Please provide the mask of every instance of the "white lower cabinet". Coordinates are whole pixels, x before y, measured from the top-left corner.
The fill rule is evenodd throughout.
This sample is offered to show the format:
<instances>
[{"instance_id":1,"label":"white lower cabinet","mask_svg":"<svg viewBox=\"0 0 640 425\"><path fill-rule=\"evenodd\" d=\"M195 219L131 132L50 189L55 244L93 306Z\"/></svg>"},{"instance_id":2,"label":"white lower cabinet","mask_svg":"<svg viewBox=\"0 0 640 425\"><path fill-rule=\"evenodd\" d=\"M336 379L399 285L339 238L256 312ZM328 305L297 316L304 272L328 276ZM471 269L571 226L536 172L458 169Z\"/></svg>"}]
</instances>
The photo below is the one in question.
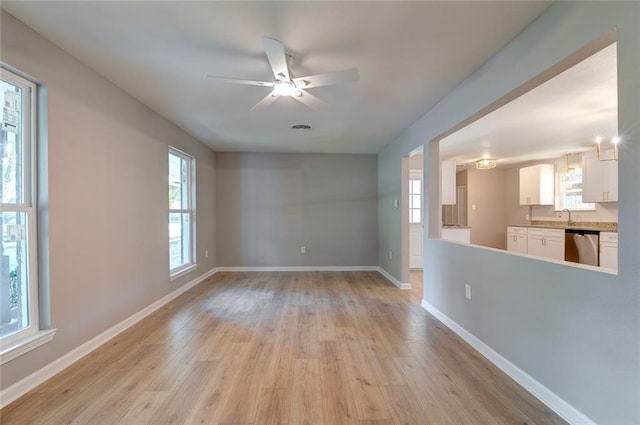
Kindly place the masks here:
<instances>
[{"instance_id":1,"label":"white lower cabinet","mask_svg":"<svg viewBox=\"0 0 640 425\"><path fill-rule=\"evenodd\" d=\"M538 257L548 258L562 261L565 260L565 230L561 229L530 227L507 226L507 251L516 252ZM599 237L599 266L602 268L617 271L618 265L618 232L600 232Z\"/></svg>"},{"instance_id":2,"label":"white lower cabinet","mask_svg":"<svg viewBox=\"0 0 640 425\"><path fill-rule=\"evenodd\" d=\"M442 234L441 238L444 240L452 241L456 242L470 244L470 228L442 228Z\"/></svg>"},{"instance_id":3,"label":"white lower cabinet","mask_svg":"<svg viewBox=\"0 0 640 425\"><path fill-rule=\"evenodd\" d=\"M618 266L618 234L615 232L600 232L600 254L599 252L600 259L599 263L600 267L613 270L617 270Z\"/></svg>"},{"instance_id":4,"label":"white lower cabinet","mask_svg":"<svg viewBox=\"0 0 640 425\"><path fill-rule=\"evenodd\" d=\"M507 229L507 250L512 252L516 252L526 254L528 253L527 244L527 227L519 227L509 226Z\"/></svg>"},{"instance_id":5,"label":"white lower cabinet","mask_svg":"<svg viewBox=\"0 0 640 425\"><path fill-rule=\"evenodd\" d=\"M564 229L532 228L529 228L527 234L527 252L529 255L559 260L564 260L565 252L565 234Z\"/></svg>"}]
</instances>

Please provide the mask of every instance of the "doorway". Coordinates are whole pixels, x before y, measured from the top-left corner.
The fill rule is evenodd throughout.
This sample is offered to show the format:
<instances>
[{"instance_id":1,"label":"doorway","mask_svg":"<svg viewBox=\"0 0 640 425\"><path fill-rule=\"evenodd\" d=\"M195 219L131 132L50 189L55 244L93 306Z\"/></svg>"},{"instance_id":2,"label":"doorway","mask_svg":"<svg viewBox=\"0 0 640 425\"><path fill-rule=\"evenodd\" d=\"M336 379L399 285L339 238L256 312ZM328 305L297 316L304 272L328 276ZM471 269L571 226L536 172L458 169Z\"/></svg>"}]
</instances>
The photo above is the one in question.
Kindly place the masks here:
<instances>
[{"instance_id":1,"label":"doorway","mask_svg":"<svg viewBox=\"0 0 640 425\"><path fill-rule=\"evenodd\" d=\"M401 182L402 191L401 214L401 224L402 256L401 265L403 286L411 290L411 299L419 304L423 296L423 275L425 235L424 222L425 217L424 208L425 204L426 182L424 178L424 160L423 145L402 157L402 175Z\"/></svg>"}]
</instances>

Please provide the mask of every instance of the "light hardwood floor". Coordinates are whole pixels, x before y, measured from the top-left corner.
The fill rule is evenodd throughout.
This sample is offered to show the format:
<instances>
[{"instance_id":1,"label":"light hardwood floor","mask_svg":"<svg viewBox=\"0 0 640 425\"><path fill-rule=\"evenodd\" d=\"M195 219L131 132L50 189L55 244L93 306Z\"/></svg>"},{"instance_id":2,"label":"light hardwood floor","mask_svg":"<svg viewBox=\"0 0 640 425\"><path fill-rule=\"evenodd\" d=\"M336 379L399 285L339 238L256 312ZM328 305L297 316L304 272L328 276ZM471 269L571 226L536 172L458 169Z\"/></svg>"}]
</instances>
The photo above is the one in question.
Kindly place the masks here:
<instances>
[{"instance_id":1,"label":"light hardwood floor","mask_svg":"<svg viewBox=\"0 0 640 425\"><path fill-rule=\"evenodd\" d=\"M400 291L375 272L274 272L266 273L218 273L115 338L25 396L0 411L2 425L18 424L149 425L177 424L406 425L453 424L457 425L490 424L564 424L562 420L492 365L419 306L419 291Z\"/></svg>"},{"instance_id":2,"label":"light hardwood floor","mask_svg":"<svg viewBox=\"0 0 640 425\"><path fill-rule=\"evenodd\" d=\"M412 299L415 303L420 304L422 300L423 296L423 269L411 269L410 272L410 282L412 286Z\"/></svg>"}]
</instances>

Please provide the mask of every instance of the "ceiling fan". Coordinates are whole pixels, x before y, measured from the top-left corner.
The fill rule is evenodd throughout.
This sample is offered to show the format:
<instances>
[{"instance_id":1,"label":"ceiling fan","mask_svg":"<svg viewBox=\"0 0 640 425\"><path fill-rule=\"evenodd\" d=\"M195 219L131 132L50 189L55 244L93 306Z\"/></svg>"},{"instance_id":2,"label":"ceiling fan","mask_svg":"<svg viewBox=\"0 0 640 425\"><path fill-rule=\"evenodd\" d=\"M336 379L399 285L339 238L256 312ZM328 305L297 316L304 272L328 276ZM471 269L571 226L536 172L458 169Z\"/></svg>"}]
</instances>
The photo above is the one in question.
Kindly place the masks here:
<instances>
[{"instance_id":1,"label":"ceiling fan","mask_svg":"<svg viewBox=\"0 0 640 425\"><path fill-rule=\"evenodd\" d=\"M344 83L359 80L359 75L356 68L351 69L302 77L293 78L289 68L292 57L286 53L283 43L273 38L263 37L263 43L266 55L273 72L274 78L273 82L229 78L206 74L204 78L210 78L220 82L268 87L272 87L273 91L255 105L251 110L258 110L266 108L281 96L289 96L299 101L313 110L321 110L329 107L326 103L306 91L308 89Z\"/></svg>"}]
</instances>

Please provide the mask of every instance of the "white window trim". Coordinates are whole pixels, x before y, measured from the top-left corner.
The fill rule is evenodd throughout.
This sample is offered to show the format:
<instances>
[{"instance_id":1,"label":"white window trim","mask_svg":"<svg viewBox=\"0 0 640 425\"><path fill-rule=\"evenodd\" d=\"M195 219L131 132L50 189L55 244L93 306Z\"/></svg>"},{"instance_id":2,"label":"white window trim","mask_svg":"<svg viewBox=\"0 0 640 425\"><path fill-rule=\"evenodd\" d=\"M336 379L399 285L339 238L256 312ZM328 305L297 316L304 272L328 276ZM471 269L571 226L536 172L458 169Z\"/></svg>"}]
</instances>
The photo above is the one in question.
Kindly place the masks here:
<instances>
[{"instance_id":1,"label":"white window trim","mask_svg":"<svg viewBox=\"0 0 640 425\"><path fill-rule=\"evenodd\" d=\"M29 111L29 120L22 119L22 129L23 139L28 141L23 148L22 180L25 190L21 204L1 204L1 210L7 212L24 212L27 218L28 253L29 296L29 326L13 334L0 339L0 366L38 347L51 341L55 335L56 329L46 330L40 329L39 310L40 306L37 253L38 253L36 193L37 172L36 163L36 131L37 115L36 110L37 88L36 84L2 67L0 71L3 80L29 91L28 95L23 98L23 108Z\"/></svg>"},{"instance_id":2,"label":"white window trim","mask_svg":"<svg viewBox=\"0 0 640 425\"><path fill-rule=\"evenodd\" d=\"M189 263L191 264L186 264L181 266L174 269L170 275L170 281L173 281L197 269L198 265L197 263Z\"/></svg>"},{"instance_id":3,"label":"white window trim","mask_svg":"<svg viewBox=\"0 0 640 425\"><path fill-rule=\"evenodd\" d=\"M0 366L15 359L43 345L52 341L56 333L57 329L52 329L50 330L41 330L25 335L17 341L11 344L7 344L4 342L0 343Z\"/></svg>"},{"instance_id":4,"label":"white window trim","mask_svg":"<svg viewBox=\"0 0 640 425\"><path fill-rule=\"evenodd\" d=\"M563 167L558 163L556 164L555 183L555 189L557 194L556 199L554 203L554 212L558 213L564 210L564 209L568 209L572 212L593 212L597 210L597 207L595 203L593 203L593 207L583 208L567 208L561 198L563 196L564 196L561 190L561 176L563 172ZM582 168L581 166L576 168Z\"/></svg>"},{"instance_id":5,"label":"white window trim","mask_svg":"<svg viewBox=\"0 0 640 425\"><path fill-rule=\"evenodd\" d=\"M190 252L190 261L175 268L169 270L170 281L173 281L197 269L196 252L196 206L195 193L196 189L195 182L195 157L169 145L169 153L179 157L184 160L189 162L189 169L187 185L190 188L187 194L188 198L187 202L190 207L189 209L169 209L168 214L172 213L189 214Z\"/></svg>"}]
</instances>

